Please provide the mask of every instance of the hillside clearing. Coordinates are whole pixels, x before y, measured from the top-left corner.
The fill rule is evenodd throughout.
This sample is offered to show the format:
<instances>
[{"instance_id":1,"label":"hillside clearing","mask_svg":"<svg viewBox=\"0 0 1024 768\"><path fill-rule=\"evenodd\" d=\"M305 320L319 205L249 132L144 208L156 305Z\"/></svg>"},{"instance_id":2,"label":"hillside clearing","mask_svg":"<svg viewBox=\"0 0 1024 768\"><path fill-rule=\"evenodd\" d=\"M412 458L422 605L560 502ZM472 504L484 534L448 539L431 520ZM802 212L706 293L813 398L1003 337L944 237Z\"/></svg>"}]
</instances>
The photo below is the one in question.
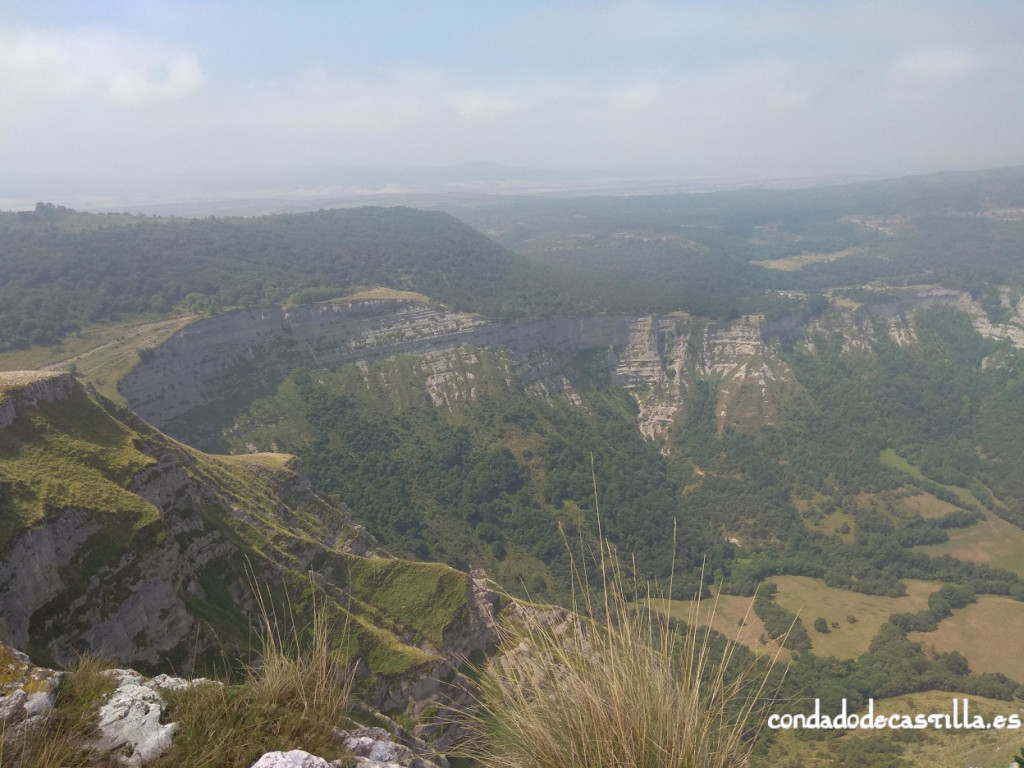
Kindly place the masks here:
<instances>
[{"instance_id":1,"label":"hillside clearing","mask_svg":"<svg viewBox=\"0 0 1024 768\"><path fill-rule=\"evenodd\" d=\"M1008 570L1024 577L1024 531L1004 520L986 511L984 519L967 528L949 530L949 540L939 544L918 546L915 550L934 556L949 555L958 559L987 565Z\"/></svg>"},{"instance_id":2,"label":"hillside clearing","mask_svg":"<svg viewBox=\"0 0 1024 768\"><path fill-rule=\"evenodd\" d=\"M769 579L778 586L776 603L801 617L811 639L814 653L823 656L835 656L839 658L855 658L866 651L881 626L893 613L914 612L926 609L928 595L937 590L939 585L926 581L906 580L907 596L898 598L870 595L827 587L821 579L797 576L779 576ZM824 617L830 626L830 633L820 633L810 628L817 616ZM852 616L857 620L852 623L847 620Z\"/></svg>"},{"instance_id":3,"label":"hillside clearing","mask_svg":"<svg viewBox=\"0 0 1024 768\"><path fill-rule=\"evenodd\" d=\"M1024 603L1002 596L981 596L977 602L959 610L940 622L936 631L926 633L914 632L907 635L911 640L923 643L926 650L940 652L958 651L966 657L972 672L1000 672L1019 682L1024 680L1024 656L1018 653L1021 637L1024 633Z\"/></svg>"}]
</instances>

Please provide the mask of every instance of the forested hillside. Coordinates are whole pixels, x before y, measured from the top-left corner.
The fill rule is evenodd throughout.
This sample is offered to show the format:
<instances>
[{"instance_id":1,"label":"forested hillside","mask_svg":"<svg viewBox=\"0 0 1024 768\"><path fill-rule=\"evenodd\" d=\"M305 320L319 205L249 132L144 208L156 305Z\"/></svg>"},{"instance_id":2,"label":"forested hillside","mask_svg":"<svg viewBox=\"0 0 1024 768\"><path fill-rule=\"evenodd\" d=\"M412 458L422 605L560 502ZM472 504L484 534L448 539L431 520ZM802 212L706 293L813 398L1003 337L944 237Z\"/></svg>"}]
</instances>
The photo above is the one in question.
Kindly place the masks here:
<instances>
[{"instance_id":1,"label":"forested hillside","mask_svg":"<svg viewBox=\"0 0 1024 768\"><path fill-rule=\"evenodd\" d=\"M805 299L764 293L799 291L817 293L841 286L852 287L879 280L891 285L939 284L987 298L994 309L996 285L1024 285L1024 168L1008 168L982 172L942 174L809 189L732 191L700 194L505 200L446 208L512 250L545 262L579 268L604 285L610 280L621 288L608 299L618 311L661 312L683 309L711 317L728 317L751 311L777 316L808 307Z\"/></svg>"},{"instance_id":2,"label":"forested hillside","mask_svg":"<svg viewBox=\"0 0 1024 768\"><path fill-rule=\"evenodd\" d=\"M1012 170L798 191L756 191L684 196L485 202L458 212L502 245L447 215L402 209L359 209L251 219L178 220L80 214L42 204L33 212L0 215L1 260L11 279L0 286L0 345L51 343L80 325L147 313L220 315L178 330L171 343L139 352L135 397L155 421L163 414L183 430L196 421L239 454L257 451L294 453L316 490L345 503L390 553L467 569L482 566L513 594L567 602L571 580L570 549L591 549L603 535L628 569L660 590L674 573L672 596L756 594L757 651L782 641L797 654L791 695L854 700L940 688L1004 699L1023 693L981 639L950 646L945 629L971 612L1001 611L1024 632L1024 442L1017 427L1024 414L1024 173ZM877 624L849 616L794 616L794 583L822 604L838 593L874 600ZM416 291L447 307L383 293L287 310L228 313L226 309L333 298L367 286ZM844 640L847 655L829 658L827 635ZM558 315L558 321L495 322L514 317Z\"/></svg>"},{"instance_id":3,"label":"forested hillside","mask_svg":"<svg viewBox=\"0 0 1024 768\"><path fill-rule=\"evenodd\" d=\"M602 312L687 312L722 319L757 312L775 318L822 309L814 294L839 287L851 289L877 279L892 285L935 284L971 292L999 315L998 285L1024 285L1024 173L1019 168L969 174L949 174L810 190L750 191L658 196L491 200L447 208L479 232L446 215L403 208L360 208L252 218L164 219L119 214L85 215L51 204L39 204L34 211L0 214L0 267L7 279L0 286L0 351L35 344L51 345L85 324L184 310L214 312L230 307L329 299L369 284L416 291L454 307L498 318Z\"/></svg>"},{"instance_id":4,"label":"forested hillside","mask_svg":"<svg viewBox=\"0 0 1024 768\"><path fill-rule=\"evenodd\" d=\"M534 264L508 251L447 215L402 208L366 208L243 219L156 219L138 216L82 214L42 203L33 211L0 215L0 351L35 344L51 345L84 324L114 321L129 316L185 309L213 313L223 308L332 298L370 284L417 291L454 306L498 316L548 309L555 303L562 272Z\"/></svg>"}]
</instances>

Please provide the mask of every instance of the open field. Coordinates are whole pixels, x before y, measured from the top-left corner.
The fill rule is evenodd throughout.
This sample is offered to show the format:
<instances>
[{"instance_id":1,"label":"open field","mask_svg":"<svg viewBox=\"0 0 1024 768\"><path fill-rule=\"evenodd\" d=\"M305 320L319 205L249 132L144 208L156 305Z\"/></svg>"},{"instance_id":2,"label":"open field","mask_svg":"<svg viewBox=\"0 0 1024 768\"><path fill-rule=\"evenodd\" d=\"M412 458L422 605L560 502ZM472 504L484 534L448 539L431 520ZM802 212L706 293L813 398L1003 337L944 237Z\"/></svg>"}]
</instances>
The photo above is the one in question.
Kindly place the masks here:
<instances>
[{"instance_id":1,"label":"open field","mask_svg":"<svg viewBox=\"0 0 1024 768\"><path fill-rule=\"evenodd\" d=\"M882 464L902 471L917 479L927 480L918 467L915 466L891 449L885 449L880 452L879 459ZM936 484L956 495L961 501L968 505L973 505L980 508L983 506L970 490L958 486L936 483Z\"/></svg>"},{"instance_id":2,"label":"open field","mask_svg":"<svg viewBox=\"0 0 1024 768\"><path fill-rule=\"evenodd\" d=\"M93 384L102 395L123 404L123 400L116 389L117 382L139 362L139 351L145 348L155 348L181 328L197 319L193 314L148 321L140 319L89 328L66 337L59 347L37 347L0 354L0 371L45 369L49 370L68 369L74 364L77 375Z\"/></svg>"},{"instance_id":3,"label":"open field","mask_svg":"<svg viewBox=\"0 0 1024 768\"><path fill-rule=\"evenodd\" d=\"M934 648L938 652L958 651L966 657L972 672L1000 672L1019 682L1024 682L1024 656L1019 653L1020 639L1024 634L1024 603L1002 596L981 596L977 602L959 610L940 622L936 631L927 633L913 632L907 636L915 642L922 642L927 650Z\"/></svg>"},{"instance_id":4,"label":"open field","mask_svg":"<svg viewBox=\"0 0 1024 768\"><path fill-rule=\"evenodd\" d=\"M776 601L779 605L799 615L807 629L815 653L824 656L832 655L841 658L854 658L865 652L881 626L893 613L914 612L927 608L927 597L940 586L932 582L905 580L908 596L897 598L869 595L826 587L823 580L797 576L778 576L769 579L778 586ZM813 622L817 616L824 617L830 624L830 633L819 633L812 628ZM855 624L848 621L849 615L856 618ZM831 627L832 622L840 624L838 629Z\"/></svg>"},{"instance_id":5,"label":"open field","mask_svg":"<svg viewBox=\"0 0 1024 768\"><path fill-rule=\"evenodd\" d=\"M806 252L785 258L751 261L752 264L769 269L781 271L796 271L809 264L836 261L834 260L864 252L858 248L848 248L842 250L826 253L810 253Z\"/></svg>"},{"instance_id":6,"label":"open field","mask_svg":"<svg viewBox=\"0 0 1024 768\"><path fill-rule=\"evenodd\" d=\"M379 299L403 300L414 301L430 304L436 303L432 299L423 294L417 292L398 290L385 287L375 287L362 290L355 293L343 296L341 300L349 301Z\"/></svg>"},{"instance_id":7,"label":"open field","mask_svg":"<svg viewBox=\"0 0 1024 768\"><path fill-rule=\"evenodd\" d=\"M891 730L859 730L849 732L837 740L816 741L799 738L796 731L781 731L761 765L835 768L844 753L871 754L880 740L896 742L906 763L917 768L1005 768L1024 743L1020 730L938 730L929 728L907 732ZM929 691L876 701L873 712L883 715L952 714L952 698L965 698L947 692ZM994 716L1018 714L1024 721L1024 712L1019 701L1009 702L971 696L969 700L970 715L979 714L989 722ZM787 712L786 704L781 703L773 708L773 712L781 714ZM862 761L857 765L869 765Z\"/></svg>"},{"instance_id":8,"label":"open field","mask_svg":"<svg viewBox=\"0 0 1024 768\"><path fill-rule=\"evenodd\" d=\"M1024 577L1024 531L1004 520L986 511L985 519L972 526L962 529L949 530L949 540L940 544L920 546L914 549L934 556L949 555L962 560L980 563L1008 570Z\"/></svg>"},{"instance_id":9,"label":"open field","mask_svg":"<svg viewBox=\"0 0 1024 768\"><path fill-rule=\"evenodd\" d=\"M257 453L215 455L215 458L236 466L247 466L253 464L260 464L275 469L291 468L296 463L296 458L293 454L281 453L259 452Z\"/></svg>"},{"instance_id":10,"label":"open field","mask_svg":"<svg viewBox=\"0 0 1024 768\"><path fill-rule=\"evenodd\" d=\"M669 613L672 618L703 626L708 625L725 636L746 646L756 653L777 650L777 643L772 641L762 642L762 638L767 639L767 634L762 621L753 611L752 598L728 595L721 595L700 600L698 619L694 622L694 611L698 609L697 601L672 600L668 601L657 599L651 600L654 610L661 611L667 602L670 606Z\"/></svg>"},{"instance_id":11,"label":"open field","mask_svg":"<svg viewBox=\"0 0 1024 768\"><path fill-rule=\"evenodd\" d=\"M911 512L917 513L926 519L939 518L958 509L955 505L945 502L926 492L919 492L897 500L897 506Z\"/></svg>"}]
</instances>

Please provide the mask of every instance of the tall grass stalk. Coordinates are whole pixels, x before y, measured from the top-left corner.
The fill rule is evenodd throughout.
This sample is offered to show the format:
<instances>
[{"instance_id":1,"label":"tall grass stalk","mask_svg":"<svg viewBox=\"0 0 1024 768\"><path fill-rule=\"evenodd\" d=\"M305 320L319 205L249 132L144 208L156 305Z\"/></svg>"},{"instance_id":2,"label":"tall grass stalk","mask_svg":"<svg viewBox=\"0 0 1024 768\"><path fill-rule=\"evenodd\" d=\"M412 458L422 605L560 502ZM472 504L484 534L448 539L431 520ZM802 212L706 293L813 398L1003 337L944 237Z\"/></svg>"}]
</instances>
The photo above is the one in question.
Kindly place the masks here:
<instances>
[{"instance_id":1,"label":"tall grass stalk","mask_svg":"<svg viewBox=\"0 0 1024 768\"><path fill-rule=\"evenodd\" d=\"M641 603L631 601L613 550L600 536L596 560L601 572L601 590L589 588L583 562L581 572L574 563L575 613L581 618L559 628L518 627L510 629L505 645L507 652L493 663L483 682L483 693L475 727L478 738L469 751L486 768L713 768L745 765L773 694L768 681L775 658L736 670L735 643L717 641L693 621L683 636L668 624L670 601L650 598Z\"/></svg>"},{"instance_id":2,"label":"tall grass stalk","mask_svg":"<svg viewBox=\"0 0 1024 768\"><path fill-rule=\"evenodd\" d=\"M181 724L170 749L156 763L157 768L177 767L208 768L251 765L263 752L299 748L330 758L344 756L345 750L333 732L348 723L349 699L354 676L351 667L339 661L334 649L337 637L324 600L317 604L315 588L310 623L300 628L291 609L287 621L281 622L254 584L261 628L259 662L247 668L245 681L236 685L194 685L185 690L168 693L170 719ZM346 630L342 628L339 633L341 641Z\"/></svg>"}]
</instances>

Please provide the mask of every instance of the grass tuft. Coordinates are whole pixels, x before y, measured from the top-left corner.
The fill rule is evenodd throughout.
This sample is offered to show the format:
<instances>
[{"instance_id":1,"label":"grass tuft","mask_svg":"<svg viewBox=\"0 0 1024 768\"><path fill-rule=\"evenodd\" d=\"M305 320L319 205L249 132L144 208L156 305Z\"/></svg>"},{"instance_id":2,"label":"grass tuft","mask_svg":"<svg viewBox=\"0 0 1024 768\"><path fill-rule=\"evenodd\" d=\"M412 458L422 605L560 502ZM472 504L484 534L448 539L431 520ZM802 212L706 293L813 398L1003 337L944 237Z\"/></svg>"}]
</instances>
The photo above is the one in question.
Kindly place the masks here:
<instances>
[{"instance_id":1,"label":"grass tuft","mask_svg":"<svg viewBox=\"0 0 1024 768\"><path fill-rule=\"evenodd\" d=\"M491 665L483 680L480 708L474 722L475 739L466 751L485 768L712 768L745 765L774 694L768 682L774 661L738 663L736 645L692 624L685 631L668 623L668 605L659 613L649 595L640 611L630 602L625 582L615 565L615 553L601 540L598 561L603 582L600 590L589 589L586 574L575 573L579 595L574 614L561 626L511 628L505 643L507 652Z\"/></svg>"},{"instance_id":2,"label":"grass tuft","mask_svg":"<svg viewBox=\"0 0 1024 768\"><path fill-rule=\"evenodd\" d=\"M257 588L255 592L261 612L262 644L259 663L248 668L244 682L234 685L199 684L180 691L166 692L169 719L180 724L171 748L154 763L155 768L187 765L191 768L215 768L253 764L264 752L300 748L329 759L344 757L347 751L333 732L348 723L349 697L353 680L352 669L340 662L334 645L344 643L345 629L336 634L323 604L314 606L308 626L293 629L287 636L279 630L280 624Z\"/></svg>"},{"instance_id":3,"label":"grass tuft","mask_svg":"<svg viewBox=\"0 0 1024 768\"><path fill-rule=\"evenodd\" d=\"M98 710L115 687L114 679L102 673L112 665L100 656L88 654L80 657L68 670L57 689L54 707L44 721L28 726L10 725L0 733L0 766L16 766L20 768L102 768L115 764L90 749L88 745L95 735L95 717Z\"/></svg>"}]
</instances>

